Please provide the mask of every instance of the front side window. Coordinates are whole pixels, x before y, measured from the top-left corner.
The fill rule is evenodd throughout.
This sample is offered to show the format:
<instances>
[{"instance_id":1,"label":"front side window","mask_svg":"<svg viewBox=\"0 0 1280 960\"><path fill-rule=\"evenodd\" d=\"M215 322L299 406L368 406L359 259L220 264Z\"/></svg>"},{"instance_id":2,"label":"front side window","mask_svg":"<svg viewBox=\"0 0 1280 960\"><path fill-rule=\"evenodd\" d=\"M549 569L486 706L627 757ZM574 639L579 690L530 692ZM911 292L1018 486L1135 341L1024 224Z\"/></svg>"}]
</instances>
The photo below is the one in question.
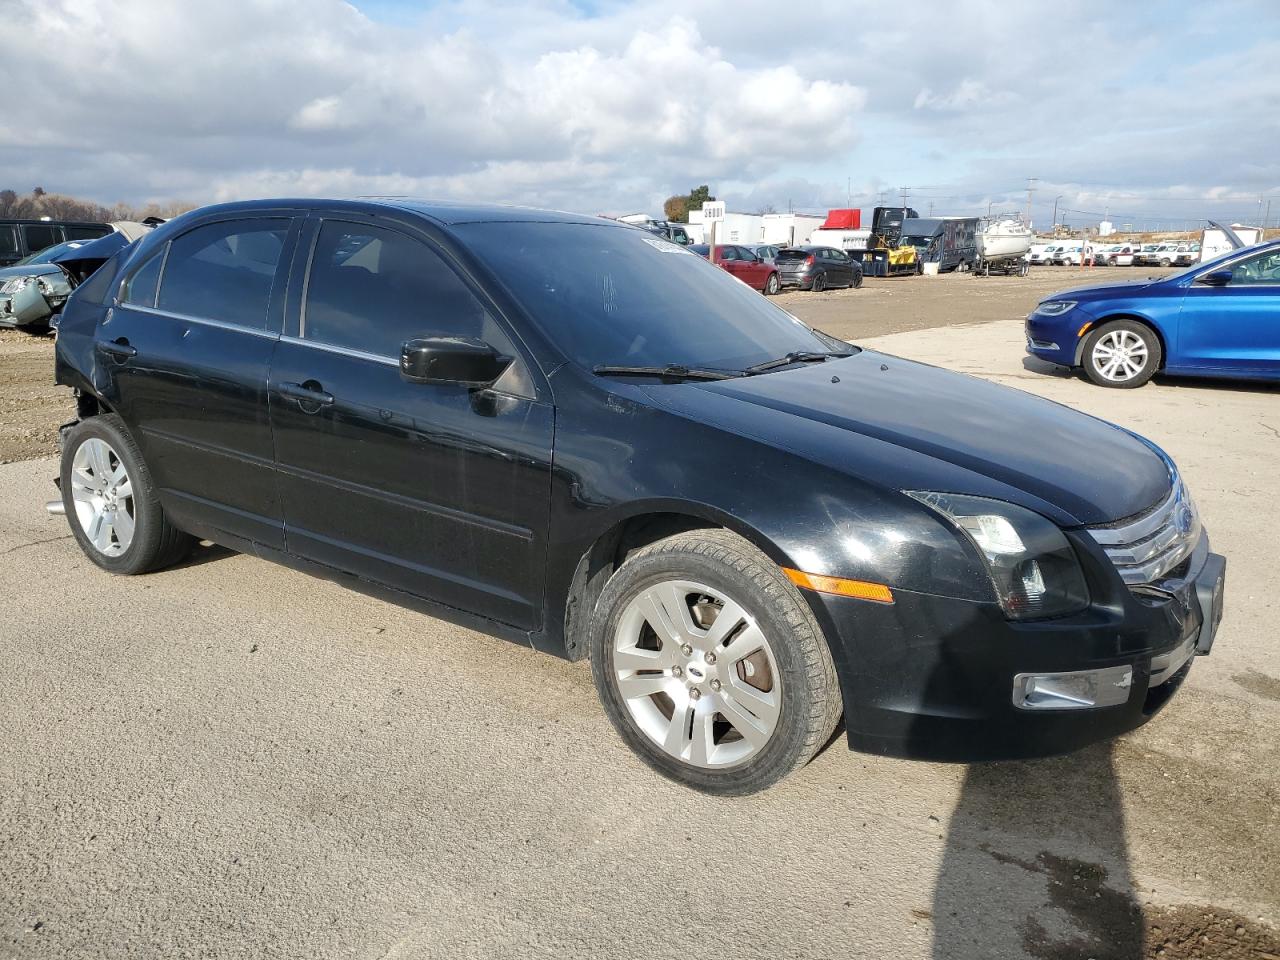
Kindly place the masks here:
<instances>
[{"instance_id":1,"label":"front side window","mask_svg":"<svg viewBox=\"0 0 1280 960\"><path fill-rule=\"evenodd\" d=\"M17 256L20 252L18 244L16 228L13 226L0 226L0 258L8 258Z\"/></svg>"},{"instance_id":2,"label":"front side window","mask_svg":"<svg viewBox=\"0 0 1280 960\"><path fill-rule=\"evenodd\" d=\"M63 241L59 228L49 225L39 224L37 225L24 225L23 228L28 252L33 253Z\"/></svg>"},{"instance_id":3,"label":"front side window","mask_svg":"<svg viewBox=\"0 0 1280 960\"><path fill-rule=\"evenodd\" d=\"M268 306L276 272L289 227L288 219L254 219L213 223L188 232L171 242L157 301L159 309L192 317L212 319L260 330L266 327Z\"/></svg>"},{"instance_id":4,"label":"front side window","mask_svg":"<svg viewBox=\"0 0 1280 960\"><path fill-rule=\"evenodd\" d=\"M476 338L492 345L500 354L515 355L510 341L478 299L441 256L423 242L396 231L372 225L332 220L324 222L317 239L307 282L300 333L303 339L385 357L399 357L404 341L420 337L445 336Z\"/></svg>"},{"instance_id":5,"label":"front side window","mask_svg":"<svg viewBox=\"0 0 1280 960\"><path fill-rule=\"evenodd\" d=\"M587 369L600 365L683 365L737 370L797 351L831 351L832 344L727 272L682 247L649 237L628 228L601 224L516 222L463 224L452 229L520 303L543 332L566 356Z\"/></svg>"},{"instance_id":6,"label":"front side window","mask_svg":"<svg viewBox=\"0 0 1280 960\"><path fill-rule=\"evenodd\" d=\"M1280 250L1270 250L1263 253L1241 260L1232 267L1231 285L1273 285L1280 284Z\"/></svg>"}]
</instances>

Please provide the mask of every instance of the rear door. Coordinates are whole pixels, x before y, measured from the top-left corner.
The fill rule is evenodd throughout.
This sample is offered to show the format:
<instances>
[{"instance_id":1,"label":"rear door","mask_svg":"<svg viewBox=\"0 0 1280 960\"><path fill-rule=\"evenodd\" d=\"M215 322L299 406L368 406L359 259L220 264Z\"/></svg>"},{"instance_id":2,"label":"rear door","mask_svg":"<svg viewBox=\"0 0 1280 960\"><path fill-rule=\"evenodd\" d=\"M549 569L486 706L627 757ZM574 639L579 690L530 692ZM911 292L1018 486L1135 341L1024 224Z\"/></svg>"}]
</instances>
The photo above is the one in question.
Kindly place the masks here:
<instances>
[{"instance_id":1,"label":"rear door","mask_svg":"<svg viewBox=\"0 0 1280 960\"><path fill-rule=\"evenodd\" d=\"M95 335L106 396L131 429L159 489L164 508L185 528L239 548L255 543L282 550L283 534L267 402L267 373L283 315L285 272L296 231L294 218L285 213L204 221L155 249L150 257L132 267L117 290L117 300Z\"/></svg>"},{"instance_id":2,"label":"rear door","mask_svg":"<svg viewBox=\"0 0 1280 960\"><path fill-rule=\"evenodd\" d=\"M1186 289L1179 321L1177 366L1240 375L1280 376L1280 250L1272 249L1237 260L1231 267L1232 281L1223 287L1192 283Z\"/></svg>"},{"instance_id":3,"label":"rear door","mask_svg":"<svg viewBox=\"0 0 1280 960\"><path fill-rule=\"evenodd\" d=\"M413 227L345 212L309 219L294 273L305 277L297 296L290 296L288 333L282 339L271 368L271 408L289 551L297 556L463 610L529 630L539 624L550 495L550 468L554 415L545 386L535 386L534 368L485 293L443 249ZM460 385L410 383L400 377L399 356L405 340L436 335L483 339L514 361L492 390L474 390Z\"/></svg>"}]
</instances>

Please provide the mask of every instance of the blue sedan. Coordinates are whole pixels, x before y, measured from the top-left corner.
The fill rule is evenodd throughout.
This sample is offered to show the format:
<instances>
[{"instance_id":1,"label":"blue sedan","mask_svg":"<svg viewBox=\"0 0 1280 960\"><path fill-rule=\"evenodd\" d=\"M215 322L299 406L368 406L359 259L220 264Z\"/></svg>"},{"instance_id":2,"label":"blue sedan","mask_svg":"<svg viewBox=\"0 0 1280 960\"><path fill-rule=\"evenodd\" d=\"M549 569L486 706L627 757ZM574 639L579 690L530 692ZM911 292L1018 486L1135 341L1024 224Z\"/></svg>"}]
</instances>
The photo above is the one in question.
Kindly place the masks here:
<instances>
[{"instance_id":1,"label":"blue sedan","mask_svg":"<svg viewBox=\"0 0 1280 960\"><path fill-rule=\"evenodd\" d=\"M1084 370L1091 382L1108 387L1131 388L1143 385L1156 373L1253 379L1280 379L1280 241L1271 241L1238 250L1164 278L1061 291L1042 301L1026 320L1027 352L1050 362Z\"/></svg>"}]
</instances>

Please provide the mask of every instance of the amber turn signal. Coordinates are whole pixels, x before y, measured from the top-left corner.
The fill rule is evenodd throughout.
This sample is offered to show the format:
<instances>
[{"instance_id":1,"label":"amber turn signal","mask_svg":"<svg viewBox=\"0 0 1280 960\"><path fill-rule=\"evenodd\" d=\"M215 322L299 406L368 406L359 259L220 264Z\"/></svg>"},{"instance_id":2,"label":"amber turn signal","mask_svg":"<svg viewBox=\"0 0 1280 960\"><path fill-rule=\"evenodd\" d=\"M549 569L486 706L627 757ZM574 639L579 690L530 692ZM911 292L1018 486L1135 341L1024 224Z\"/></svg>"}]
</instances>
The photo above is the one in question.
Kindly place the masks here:
<instances>
[{"instance_id":1,"label":"amber turn signal","mask_svg":"<svg viewBox=\"0 0 1280 960\"><path fill-rule=\"evenodd\" d=\"M812 574L785 567L781 569L793 583L800 587L824 593L861 599L882 603L893 603L893 596L887 585L863 581Z\"/></svg>"}]
</instances>

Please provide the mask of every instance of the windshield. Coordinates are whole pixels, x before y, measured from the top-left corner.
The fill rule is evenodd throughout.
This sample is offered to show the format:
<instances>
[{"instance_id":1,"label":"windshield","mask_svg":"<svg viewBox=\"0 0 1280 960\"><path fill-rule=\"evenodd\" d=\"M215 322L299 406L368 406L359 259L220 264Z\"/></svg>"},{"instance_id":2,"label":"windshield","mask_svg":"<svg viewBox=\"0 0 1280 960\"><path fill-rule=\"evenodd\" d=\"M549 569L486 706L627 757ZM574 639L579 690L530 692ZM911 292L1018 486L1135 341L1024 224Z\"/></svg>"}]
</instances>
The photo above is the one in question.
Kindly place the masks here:
<instances>
[{"instance_id":1,"label":"windshield","mask_svg":"<svg viewBox=\"0 0 1280 960\"><path fill-rule=\"evenodd\" d=\"M928 247L934 238L932 236L911 235L902 237L901 245L910 245L919 248Z\"/></svg>"},{"instance_id":2,"label":"windshield","mask_svg":"<svg viewBox=\"0 0 1280 960\"><path fill-rule=\"evenodd\" d=\"M598 365L661 366L675 363L689 367L739 370L798 351L830 351L834 345L721 268L685 248L633 230L596 224L506 222L463 224L454 229L459 238L485 262L548 337L577 364L590 370Z\"/></svg>"}]
</instances>

